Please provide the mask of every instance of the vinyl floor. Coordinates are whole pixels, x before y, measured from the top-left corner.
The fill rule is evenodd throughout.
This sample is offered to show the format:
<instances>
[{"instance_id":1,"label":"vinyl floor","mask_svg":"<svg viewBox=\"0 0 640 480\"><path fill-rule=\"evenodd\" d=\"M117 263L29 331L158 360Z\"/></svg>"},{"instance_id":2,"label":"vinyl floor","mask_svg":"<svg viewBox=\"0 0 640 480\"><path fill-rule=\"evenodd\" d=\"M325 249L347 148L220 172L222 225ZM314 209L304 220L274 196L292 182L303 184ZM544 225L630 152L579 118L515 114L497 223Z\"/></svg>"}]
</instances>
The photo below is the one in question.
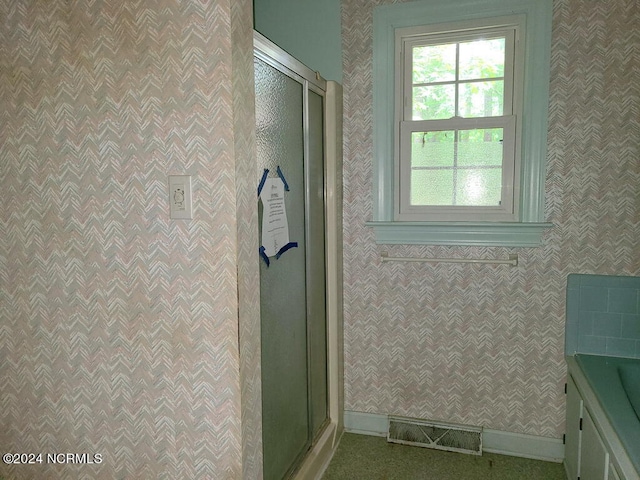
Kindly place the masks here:
<instances>
[{"instance_id":1,"label":"vinyl floor","mask_svg":"<svg viewBox=\"0 0 640 480\"><path fill-rule=\"evenodd\" d=\"M345 433L342 438L335 454L323 477L323 480L491 480L566 480L563 464L487 453L480 456L388 443L385 438Z\"/></svg>"}]
</instances>

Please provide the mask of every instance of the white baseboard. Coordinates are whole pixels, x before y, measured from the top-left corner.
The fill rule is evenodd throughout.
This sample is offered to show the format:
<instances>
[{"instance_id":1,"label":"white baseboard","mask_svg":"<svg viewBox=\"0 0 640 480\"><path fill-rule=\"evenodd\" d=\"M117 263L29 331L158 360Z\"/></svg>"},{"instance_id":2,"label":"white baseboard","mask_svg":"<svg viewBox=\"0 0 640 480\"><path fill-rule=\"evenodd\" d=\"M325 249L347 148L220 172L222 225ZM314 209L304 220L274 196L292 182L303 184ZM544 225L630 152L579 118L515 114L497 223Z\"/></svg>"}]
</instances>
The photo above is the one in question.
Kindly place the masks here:
<instances>
[{"instance_id":1,"label":"white baseboard","mask_svg":"<svg viewBox=\"0 0 640 480\"><path fill-rule=\"evenodd\" d=\"M487 452L554 462L558 463L562 463L564 459L564 446L562 439L517 433L487 429L483 429L483 450Z\"/></svg>"},{"instance_id":2,"label":"white baseboard","mask_svg":"<svg viewBox=\"0 0 640 480\"><path fill-rule=\"evenodd\" d=\"M386 437L388 430L388 416L386 415L368 413L351 411L344 411L344 428L345 432L367 435Z\"/></svg>"},{"instance_id":3,"label":"white baseboard","mask_svg":"<svg viewBox=\"0 0 640 480\"><path fill-rule=\"evenodd\" d=\"M483 429L483 451L491 453L562 463L564 456L564 446L561 439L524 434L488 429ZM349 411L344 411L344 427L346 432L368 435L386 437L388 429L388 415Z\"/></svg>"}]
</instances>

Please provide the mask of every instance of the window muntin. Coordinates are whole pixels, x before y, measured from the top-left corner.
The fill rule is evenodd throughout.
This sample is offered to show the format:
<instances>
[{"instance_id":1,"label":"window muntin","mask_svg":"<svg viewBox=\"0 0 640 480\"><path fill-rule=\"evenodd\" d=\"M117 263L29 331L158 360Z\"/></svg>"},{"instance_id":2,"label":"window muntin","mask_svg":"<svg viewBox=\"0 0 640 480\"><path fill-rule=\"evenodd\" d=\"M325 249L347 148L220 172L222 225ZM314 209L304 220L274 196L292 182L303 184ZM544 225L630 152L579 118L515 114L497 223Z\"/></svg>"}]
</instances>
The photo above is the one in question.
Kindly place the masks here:
<instances>
[{"instance_id":1,"label":"window muntin","mask_svg":"<svg viewBox=\"0 0 640 480\"><path fill-rule=\"evenodd\" d=\"M396 189L396 220L489 220L506 221L515 220L517 183L516 126L514 107L514 59L516 28L511 26L444 33L440 31L419 34L399 35L402 57L402 91L399 95L400 132Z\"/></svg>"}]
</instances>

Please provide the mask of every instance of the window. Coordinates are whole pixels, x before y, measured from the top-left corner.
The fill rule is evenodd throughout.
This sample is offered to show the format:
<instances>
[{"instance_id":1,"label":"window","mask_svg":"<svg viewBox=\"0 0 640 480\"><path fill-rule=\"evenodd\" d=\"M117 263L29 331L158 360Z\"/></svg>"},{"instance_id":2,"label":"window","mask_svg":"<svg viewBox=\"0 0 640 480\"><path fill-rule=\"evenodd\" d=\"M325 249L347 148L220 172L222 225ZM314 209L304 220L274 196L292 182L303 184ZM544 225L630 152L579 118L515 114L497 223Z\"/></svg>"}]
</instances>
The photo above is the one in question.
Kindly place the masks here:
<instances>
[{"instance_id":1,"label":"window","mask_svg":"<svg viewBox=\"0 0 640 480\"><path fill-rule=\"evenodd\" d=\"M539 244L542 232L552 224L543 223L551 10L551 0L513 0L506 8L501 0L479 0L474 2L426 0L378 7L374 11L374 219L367 224L375 228L377 243L403 243L532 246Z\"/></svg>"},{"instance_id":2,"label":"window","mask_svg":"<svg viewBox=\"0 0 640 480\"><path fill-rule=\"evenodd\" d=\"M519 159L517 155L516 128L520 95L513 94L522 90L521 75L514 75L514 58L522 58L521 51L516 52L518 19L504 19L508 26L493 28L469 28L447 33L447 25L436 26L425 33L425 29L401 29L396 32L398 74L396 104L398 134L396 168L398 182L396 220L514 220L514 194L518 192L518 174Z\"/></svg>"}]
</instances>

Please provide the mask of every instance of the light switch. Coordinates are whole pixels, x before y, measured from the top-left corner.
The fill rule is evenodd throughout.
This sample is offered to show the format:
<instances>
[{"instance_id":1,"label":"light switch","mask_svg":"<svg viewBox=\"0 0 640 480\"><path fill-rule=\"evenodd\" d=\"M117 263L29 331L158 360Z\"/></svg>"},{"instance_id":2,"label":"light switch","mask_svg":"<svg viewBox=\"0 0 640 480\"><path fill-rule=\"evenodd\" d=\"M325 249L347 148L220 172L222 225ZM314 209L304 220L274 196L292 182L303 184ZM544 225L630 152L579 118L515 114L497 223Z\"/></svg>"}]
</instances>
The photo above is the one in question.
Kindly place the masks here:
<instances>
[{"instance_id":1,"label":"light switch","mask_svg":"<svg viewBox=\"0 0 640 480\"><path fill-rule=\"evenodd\" d=\"M170 213L170 218L175 219L191 219L192 217L191 175L169 175L169 191Z\"/></svg>"}]
</instances>

